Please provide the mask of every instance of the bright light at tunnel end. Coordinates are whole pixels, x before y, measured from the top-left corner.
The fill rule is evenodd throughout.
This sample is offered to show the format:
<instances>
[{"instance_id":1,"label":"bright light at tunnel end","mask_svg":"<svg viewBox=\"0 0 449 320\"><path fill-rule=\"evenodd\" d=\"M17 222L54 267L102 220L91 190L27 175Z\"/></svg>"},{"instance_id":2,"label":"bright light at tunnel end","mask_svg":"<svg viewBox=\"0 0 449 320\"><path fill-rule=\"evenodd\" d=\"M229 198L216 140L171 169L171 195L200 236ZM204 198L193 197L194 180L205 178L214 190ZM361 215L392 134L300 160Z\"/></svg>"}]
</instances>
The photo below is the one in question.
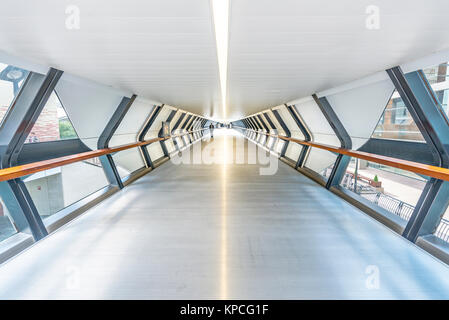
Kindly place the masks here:
<instances>
[{"instance_id":1,"label":"bright light at tunnel end","mask_svg":"<svg viewBox=\"0 0 449 320\"><path fill-rule=\"evenodd\" d=\"M213 13L213 17L215 34L217 51L218 65L219 69L220 85L222 101L222 114L223 119L226 119L227 87L227 69L228 51L229 19L229 0L211 0L211 4Z\"/></svg>"}]
</instances>

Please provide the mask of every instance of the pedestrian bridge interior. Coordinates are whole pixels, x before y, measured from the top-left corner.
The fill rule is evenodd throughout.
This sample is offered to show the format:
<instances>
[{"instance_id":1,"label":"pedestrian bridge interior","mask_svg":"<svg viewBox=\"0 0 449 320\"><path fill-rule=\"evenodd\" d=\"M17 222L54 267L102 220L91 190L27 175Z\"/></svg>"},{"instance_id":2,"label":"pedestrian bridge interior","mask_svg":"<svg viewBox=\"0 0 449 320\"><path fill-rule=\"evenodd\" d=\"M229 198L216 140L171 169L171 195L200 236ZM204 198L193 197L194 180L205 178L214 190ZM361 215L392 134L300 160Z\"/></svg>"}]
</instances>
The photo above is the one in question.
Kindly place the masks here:
<instances>
[{"instance_id":1,"label":"pedestrian bridge interior","mask_svg":"<svg viewBox=\"0 0 449 320\"><path fill-rule=\"evenodd\" d=\"M449 35L446 31L449 3L441 0L427 2L393 1L332 1L178 0L156 1L80 0L73 4L6 0L7 11L1 13L0 49L0 299L448 299L449 293Z\"/></svg>"}]
</instances>

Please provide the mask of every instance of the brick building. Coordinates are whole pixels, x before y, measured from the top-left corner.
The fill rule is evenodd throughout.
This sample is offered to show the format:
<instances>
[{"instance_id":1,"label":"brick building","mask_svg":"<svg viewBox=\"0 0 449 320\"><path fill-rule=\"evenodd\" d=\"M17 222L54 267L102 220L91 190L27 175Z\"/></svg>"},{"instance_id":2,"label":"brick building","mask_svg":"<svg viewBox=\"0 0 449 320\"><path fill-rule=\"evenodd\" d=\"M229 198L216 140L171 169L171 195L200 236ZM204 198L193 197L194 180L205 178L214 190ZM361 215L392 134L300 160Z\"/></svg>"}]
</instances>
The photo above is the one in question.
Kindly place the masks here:
<instances>
[{"instance_id":1,"label":"brick building","mask_svg":"<svg viewBox=\"0 0 449 320\"><path fill-rule=\"evenodd\" d=\"M395 91L392 97L388 103L382 116L373 134L374 138L392 139L399 140L410 140L423 142L424 140L417 126L411 116L404 103L397 92ZM434 67L423 70L427 79L434 89L435 93L445 112L448 113L447 101L449 84L447 82L448 75L447 62Z\"/></svg>"}]
</instances>

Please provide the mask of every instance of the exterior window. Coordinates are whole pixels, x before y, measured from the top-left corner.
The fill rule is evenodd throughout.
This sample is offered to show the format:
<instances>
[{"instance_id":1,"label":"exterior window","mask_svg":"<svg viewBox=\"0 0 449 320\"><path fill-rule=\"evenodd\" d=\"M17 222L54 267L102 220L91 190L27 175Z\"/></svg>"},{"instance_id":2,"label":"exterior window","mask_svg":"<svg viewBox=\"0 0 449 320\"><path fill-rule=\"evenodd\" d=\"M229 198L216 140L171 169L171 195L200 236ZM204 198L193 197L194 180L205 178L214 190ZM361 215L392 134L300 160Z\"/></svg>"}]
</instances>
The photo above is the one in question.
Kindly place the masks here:
<instances>
[{"instance_id":1,"label":"exterior window","mask_svg":"<svg viewBox=\"0 0 449 320\"><path fill-rule=\"evenodd\" d=\"M447 208L437 228L436 227L435 236L447 242L449 242L449 208Z\"/></svg>"},{"instance_id":2,"label":"exterior window","mask_svg":"<svg viewBox=\"0 0 449 320\"><path fill-rule=\"evenodd\" d=\"M438 100L447 117L449 115L448 105L449 87L449 74L448 61L435 66L422 70L435 93ZM447 208L434 234L439 238L449 243L449 208Z\"/></svg>"},{"instance_id":3,"label":"exterior window","mask_svg":"<svg viewBox=\"0 0 449 320\"><path fill-rule=\"evenodd\" d=\"M47 170L33 174L24 178L24 182L37 209L40 215L44 218L51 216L66 207L78 201L108 185L102 166L98 158L94 158Z\"/></svg>"},{"instance_id":4,"label":"exterior window","mask_svg":"<svg viewBox=\"0 0 449 320\"><path fill-rule=\"evenodd\" d=\"M449 72L448 63L446 62L436 66L432 67L422 70L434 91L446 115L449 116L448 104L449 86Z\"/></svg>"},{"instance_id":5,"label":"exterior window","mask_svg":"<svg viewBox=\"0 0 449 320\"><path fill-rule=\"evenodd\" d=\"M384 112L379 121L372 135L372 138L415 141L424 142L424 139L402 100L396 90L387 105Z\"/></svg>"},{"instance_id":6,"label":"exterior window","mask_svg":"<svg viewBox=\"0 0 449 320\"><path fill-rule=\"evenodd\" d=\"M2 121L10 106L14 99L18 93L20 88L27 76L29 72L23 69L13 66L0 63L0 122Z\"/></svg>"},{"instance_id":7,"label":"exterior window","mask_svg":"<svg viewBox=\"0 0 449 320\"><path fill-rule=\"evenodd\" d=\"M17 233L17 231L13 222L13 220L8 210L0 196L0 241L2 241Z\"/></svg>"},{"instance_id":8,"label":"exterior window","mask_svg":"<svg viewBox=\"0 0 449 320\"><path fill-rule=\"evenodd\" d=\"M340 185L345 188L357 194L384 209L396 215L405 220L409 220L410 217L426 183L425 179L413 173L399 169L364 160L352 158L345 175Z\"/></svg>"},{"instance_id":9,"label":"exterior window","mask_svg":"<svg viewBox=\"0 0 449 320\"><path fill-rule=\"evenodd\" d=\"M71 139L76 139L77 135L61 103L56 93L53 91L27 138L25 143L34 143L52 141Z\"/></svg>"}]
</instances>

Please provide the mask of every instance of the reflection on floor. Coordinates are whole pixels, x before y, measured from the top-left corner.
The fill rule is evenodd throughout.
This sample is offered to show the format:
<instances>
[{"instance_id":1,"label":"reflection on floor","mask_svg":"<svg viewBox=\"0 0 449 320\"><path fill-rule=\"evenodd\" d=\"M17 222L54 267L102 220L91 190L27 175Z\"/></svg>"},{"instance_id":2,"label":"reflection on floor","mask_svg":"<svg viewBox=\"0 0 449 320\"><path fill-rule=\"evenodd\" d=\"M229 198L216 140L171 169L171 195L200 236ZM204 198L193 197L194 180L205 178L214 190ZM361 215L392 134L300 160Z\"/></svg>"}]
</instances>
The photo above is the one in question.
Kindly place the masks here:
<instances>
[{"instance_id":1,"label":"reflection on floor","mask_svg":"<svg viewBox=\"0 0 449 320\"><path fill-rule=\"evenodd\" d=\"M449 298L449 268L445 265L331 193L281 162L275 175L260 175L258 164L218 163L205 164L206 155L215 155L217 160L234 149L235 139L216 130L214 141L204 145L203 164L176 164L168 162L106 200L80 217L0 267L0 298L78 298L87 299L108 298L159 299L166 298L198 299L207 298L271 299L323 298L327 299L368 298ZM242 156L237 149L234 159Z\"/></svg>"}]
</instances>

